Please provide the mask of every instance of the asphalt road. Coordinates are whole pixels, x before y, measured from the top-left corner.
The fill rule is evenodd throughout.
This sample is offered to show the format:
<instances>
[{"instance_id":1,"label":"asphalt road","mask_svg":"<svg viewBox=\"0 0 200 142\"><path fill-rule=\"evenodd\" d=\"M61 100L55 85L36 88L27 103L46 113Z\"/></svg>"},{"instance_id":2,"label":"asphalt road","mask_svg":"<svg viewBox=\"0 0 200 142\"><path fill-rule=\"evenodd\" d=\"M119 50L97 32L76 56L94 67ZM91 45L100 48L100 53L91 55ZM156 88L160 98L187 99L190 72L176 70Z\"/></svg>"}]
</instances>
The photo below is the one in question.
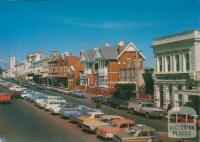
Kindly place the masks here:
<instances>
[{"instance_id":1,"label":"asphalt road","mask_svg":"<svg viewBox=\"0 0 200 142\"><path fill-rule=\"evenodd\" d=\"M4 141L7 142L97 142L99 141L93 133L89 135L81 131L81 129L77 126L73 124L68 121L63 119L58 116L54 116L43 110L39 109L32 104L24 100L18 99L14 99L11 104L0 104L0 142ZM0 90L2 89L1 87Z\"/></svg>"}]
</instances>

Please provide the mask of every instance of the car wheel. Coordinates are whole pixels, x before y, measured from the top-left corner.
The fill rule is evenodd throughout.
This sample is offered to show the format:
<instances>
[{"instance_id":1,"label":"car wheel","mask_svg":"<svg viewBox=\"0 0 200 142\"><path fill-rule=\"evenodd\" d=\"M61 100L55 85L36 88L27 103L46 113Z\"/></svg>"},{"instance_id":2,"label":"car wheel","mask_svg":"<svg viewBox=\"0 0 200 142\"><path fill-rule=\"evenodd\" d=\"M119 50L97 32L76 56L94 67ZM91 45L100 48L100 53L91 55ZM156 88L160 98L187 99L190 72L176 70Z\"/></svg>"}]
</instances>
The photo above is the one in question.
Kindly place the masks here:
<instances>
[{"instance_id":1,"label":"car wheel","mask_svg":"<svg viewBox=\"0 0 200 142\"><path fill-rule=\"evenodd\" d=\"M135 110L133 108L129 111L133 114L135 114Z\"/></svg>"},{"instance_id":2,"label":"car wheel","mask_svg":"<svg viewBox=\"0 0 200 142\"><path fill-rule=\"evenodd\" d=\"M150 117L149 113L146 113L145 116L148 120Z\"/></svg>"}]
</instances>

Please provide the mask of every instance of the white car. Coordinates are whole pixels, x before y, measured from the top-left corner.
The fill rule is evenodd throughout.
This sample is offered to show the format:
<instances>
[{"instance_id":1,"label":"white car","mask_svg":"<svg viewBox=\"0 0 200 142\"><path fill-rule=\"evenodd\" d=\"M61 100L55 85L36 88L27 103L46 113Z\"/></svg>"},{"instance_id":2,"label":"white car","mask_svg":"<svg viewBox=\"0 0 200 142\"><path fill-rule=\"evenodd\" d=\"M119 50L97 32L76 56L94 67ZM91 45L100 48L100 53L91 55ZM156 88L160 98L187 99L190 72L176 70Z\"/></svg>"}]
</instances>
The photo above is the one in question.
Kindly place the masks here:
<instances>
[{"instance_id":1,"label":"white car","mask_svg":"<svg viewBox=\"0 0 200 142\"><path fill-rule=\"evenodd\" d=\"M61 104L67 103L66 102L66 100L62 99L52 99L50 100L46 100L46 103L44 107L46 110L49 110L51 106L58 104L56 105Z\"/></svg>"},{"instance_id":2,"label":"white car","mask_svg":"<svg viewBox=\"0 0 200 142\"><path fill-rule=\"evenodd\" d=\"M55 104L50 106L49 107L49 111L55 114L59 114L60 110L64 107L63 106L62 104Z\"/></svg>"}]
</instances>

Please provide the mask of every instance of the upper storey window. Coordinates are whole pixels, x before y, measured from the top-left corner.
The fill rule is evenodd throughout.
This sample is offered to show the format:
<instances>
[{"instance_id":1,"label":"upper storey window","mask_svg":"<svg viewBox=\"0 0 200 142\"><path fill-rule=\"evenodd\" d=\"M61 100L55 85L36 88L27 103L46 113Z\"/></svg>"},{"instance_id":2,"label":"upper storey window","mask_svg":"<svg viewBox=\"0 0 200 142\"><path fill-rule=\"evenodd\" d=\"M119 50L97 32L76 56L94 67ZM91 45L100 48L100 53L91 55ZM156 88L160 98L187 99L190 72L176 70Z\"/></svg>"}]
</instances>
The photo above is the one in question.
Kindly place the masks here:
<instances>
[{"instance_id":1,"label":"upper storey window","mask_svg":"<svg viewBox=\"0 0 200 142\"><path fill-rule=\"evenodd\" d=\"M189 71L190 69L190 63L189 54L188 52L185 56L186 62L186 71Z\"/></svg>"},{"instance_id":2,"label":"upper storey window","mask_svg":"<svg viewBox=\"0 0 200 142\"><path fill-rule=\"evenodd\" d=\"M162 61L162 57L160 57L159 60L159 71L162 72L162 68L163 66Z\"/></svg>"},{"instance_id":3,"label":"upper storey window","mask_svg":"<svg viewBox=\"0 0 200 142\"><path fill-rule=\"evenodd\" d=\"M179 73L180 69L179 56L180 55L176 55L175 57L176 65L176 71L178 71Z\"/></svg>"},{"instance_id":4,"label":"upper storey window","mask_svg":"<svg viewBox=\"0 0 200 142\"><path fill-rule=\"evenodd\" d=\"M169 73L171 69L170 66L170 56L167 56L167 70Z\"/></svg>"}]
</instances>

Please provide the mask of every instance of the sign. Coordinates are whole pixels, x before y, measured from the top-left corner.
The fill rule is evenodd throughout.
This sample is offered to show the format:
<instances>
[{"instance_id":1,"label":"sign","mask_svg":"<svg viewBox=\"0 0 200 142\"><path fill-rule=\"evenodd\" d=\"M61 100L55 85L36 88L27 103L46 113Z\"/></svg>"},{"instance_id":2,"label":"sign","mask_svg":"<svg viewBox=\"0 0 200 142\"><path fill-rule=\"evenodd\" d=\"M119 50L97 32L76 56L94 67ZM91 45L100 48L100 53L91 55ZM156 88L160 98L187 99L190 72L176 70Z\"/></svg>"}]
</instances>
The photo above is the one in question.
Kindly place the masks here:
<instances>
[{"instance_id":1,"label":"sign","mask_svg":"<svg viewBox=\"0 0 200 142\"><path fill-rule=\"evenodd\" d=\"M195 138L196 136L196 117L197 117L196 113L194 109L189 107L176 107L168 111L168 137L173 138Z\"/></svg>"}]
</instances>

